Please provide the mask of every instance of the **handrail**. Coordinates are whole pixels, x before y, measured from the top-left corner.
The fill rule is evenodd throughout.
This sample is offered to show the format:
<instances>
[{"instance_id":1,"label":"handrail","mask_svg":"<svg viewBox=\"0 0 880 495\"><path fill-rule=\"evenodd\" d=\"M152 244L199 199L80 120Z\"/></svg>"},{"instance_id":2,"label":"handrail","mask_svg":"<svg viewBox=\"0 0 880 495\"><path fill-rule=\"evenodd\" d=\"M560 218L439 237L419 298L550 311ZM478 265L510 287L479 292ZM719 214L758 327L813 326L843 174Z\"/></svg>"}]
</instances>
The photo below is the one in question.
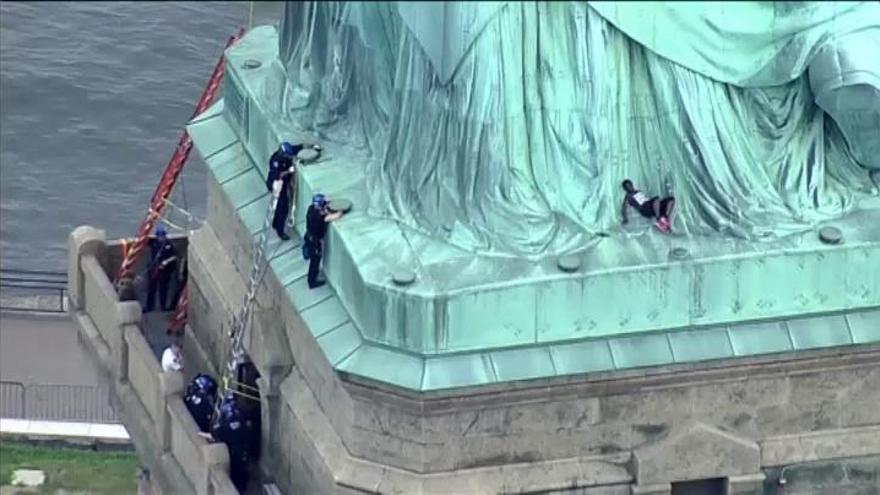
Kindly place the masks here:
<instances>
[{"instance_id":1,"label":"handrail","mask_svg":"<svg viewBox=\"0 0 880 495\"><path fill-rule=\"evenodd\" d=\"M66 287L67 283L66 281L39 280L5 277L0 279L0 283L4 286L23 288L38 288L42 287L53 288Z\"/></svg>"},{"instance_id":2,"label":"handrail","mask_svg":"<svg viewBox=\"0 0 880 495\"><path fill-rule=\"evenodd\" d=\"M0 288L26 291L47 292L58 296L58 304L47 307L43 306L33 307L9 304L10 300L15 300L19 298L0 297L0 310L10 310L28 312L41 312L62 313L66 312L65 301L67 290L67 273L41 270L12 269L2 268L0 272Z\"/></svg>"},{"instance_id":3,"label":"handrail","mask_svg":"<svg viewBox=\"0 0 880 495\"><path fill-rule=\"evenodd\" d=\"M17 269L0 268L0 278L4 277L2 274L8 273L12 275L43 275L51 277L57 277L67 279L67 272L51 271L39 270Z\"/></svg>"},{"instance_id":4,"label":"handrail","mask_svg":"<svg viewBox=\"0 0 880 495\"><path fill-rule=\"evenodd\" d=\"M110 400L106 391L100 387L87 385L27 384L18 381L0 380L0 417L15 419L23 419L88 422L106 424L117 424L121 421L110 404Z\"/></svg>"}]
</instances>

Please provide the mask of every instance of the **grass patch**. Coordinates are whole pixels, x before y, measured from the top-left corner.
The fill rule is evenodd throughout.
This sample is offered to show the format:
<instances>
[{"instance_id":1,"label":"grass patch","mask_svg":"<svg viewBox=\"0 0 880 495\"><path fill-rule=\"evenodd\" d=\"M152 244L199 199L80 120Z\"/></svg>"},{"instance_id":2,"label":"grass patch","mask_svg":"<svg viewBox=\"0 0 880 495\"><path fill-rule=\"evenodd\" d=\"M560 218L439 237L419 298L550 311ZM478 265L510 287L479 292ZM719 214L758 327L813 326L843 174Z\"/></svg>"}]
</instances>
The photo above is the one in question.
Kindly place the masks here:
<instances>
[{"instance_id":1,"label":"grass patch","mask_svg":"<svg viewBox=\"0 0 880 495\"><path fill-rule=\"evenodd\" d=\"M0 485L10 485L13 471L19 469L38 469L44 471L47 480L37 493L50 495L59 489L105 495L125 495L137 493L137 479L136 474L139 463L134 451L119 452L91 450L59 446L53 447L3 440L0 444Z\"/></svg>"}]
</instances>

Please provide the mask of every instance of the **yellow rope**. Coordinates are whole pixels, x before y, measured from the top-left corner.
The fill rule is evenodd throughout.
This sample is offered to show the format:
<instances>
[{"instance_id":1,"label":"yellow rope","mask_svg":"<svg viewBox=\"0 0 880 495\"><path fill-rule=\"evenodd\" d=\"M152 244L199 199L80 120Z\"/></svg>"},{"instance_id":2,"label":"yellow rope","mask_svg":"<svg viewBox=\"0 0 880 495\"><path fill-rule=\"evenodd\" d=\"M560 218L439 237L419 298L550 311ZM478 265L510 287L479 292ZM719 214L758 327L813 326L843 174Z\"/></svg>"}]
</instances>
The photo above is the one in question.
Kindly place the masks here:
<instances>
[{"instance_id":1,"label":"yellow rope","mask_svg":"<svg viewBox=\"0 0 880 495\"><path fill-rule=\"evenodd\" d=\"M239 382L234 381L227 376L224 376L223 380L224 384L224 394L227 392L231 392L235 395L241 396L258 402L260 401L260 397L257 395L252 395L248 393L239 391L229 386L231 382L232 383L242 387L248 389L258 392L258 389Z\"/></svg>"}]
</instances>

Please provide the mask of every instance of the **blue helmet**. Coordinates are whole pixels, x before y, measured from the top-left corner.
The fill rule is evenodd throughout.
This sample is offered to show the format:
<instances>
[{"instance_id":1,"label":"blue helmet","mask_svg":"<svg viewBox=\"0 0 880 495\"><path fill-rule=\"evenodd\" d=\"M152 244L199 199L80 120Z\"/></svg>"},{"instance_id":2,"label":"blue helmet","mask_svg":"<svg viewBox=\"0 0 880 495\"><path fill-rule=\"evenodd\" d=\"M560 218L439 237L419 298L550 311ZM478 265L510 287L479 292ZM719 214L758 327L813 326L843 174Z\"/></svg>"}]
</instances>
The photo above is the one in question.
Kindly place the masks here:
<instances>
[{"instance_id":1,"label":"blue helmet","mask_svg":"<svg viewBox=\"0 0 880 495\"><path fill-rule=\"evenodd\" d=\"M156 228L155 233L158 236L163 236L167 235L167 232L165 227L163 224L159 224Z\"/></svg>"},{"instance_id":2,"label":"blue helmet","mask_svg":"<svg viewBox=\"0 0 880 495\"><path fill-rule=\"evenodd\" d=\"M290 156L294 155L294 148L292 144L286 141L281 143L280 148L283 154Z\"/></svg>"},{"instance_id":3,"label":"blue helmet","mask_svg":"<svg viewBox=\"0 0 880 495\"><path fill-rule=\"evenodd\" d=\"M211 396L215 396L217 389L217 382L209 375L203 374L199 374L193 379L193 383L195 387L202 391Z\"/></svg>"},{"instance_id":4,"label":"blue helmet","mask_svg":"<svg viewBox=\"0 0 880 495\"><path fill-rule=\"evenodd\" d=\"M313 196L312 201L313 205L317 207L321 207L325 206L327 202L326 197L323 193L317 193Z\"/></svg>"}]
</instances>

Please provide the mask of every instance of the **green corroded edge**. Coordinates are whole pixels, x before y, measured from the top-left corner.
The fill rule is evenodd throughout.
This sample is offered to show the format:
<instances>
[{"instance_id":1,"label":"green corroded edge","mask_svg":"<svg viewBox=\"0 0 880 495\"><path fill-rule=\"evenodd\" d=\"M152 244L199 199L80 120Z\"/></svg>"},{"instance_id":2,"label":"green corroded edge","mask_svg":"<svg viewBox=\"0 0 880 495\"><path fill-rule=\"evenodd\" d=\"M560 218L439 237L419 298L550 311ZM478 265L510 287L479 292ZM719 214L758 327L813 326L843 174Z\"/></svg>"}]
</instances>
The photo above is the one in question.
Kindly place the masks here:
<instances>
[{"instance_id":1,"label":"green corroded edge","mask_svg":"<svg viewBox=\"0 0 880 495\"><path fill-rule=\"evenodd\" d=\"M299 242L293 241L271 257L270 264L275 275L285 288L293 305L300 313L331 364L337 370L411 390L425 391L474 386L520 380L675 364L860 344L880 343L880 308L847 313L787 320L594 339L572 343L535 345L513 348L427 357L365 341L335 294L327 285L314 291L308 289L305 279L307 264L298 254ZM188 129L208 167L236 209L239 219L255 238L259 235L269 196L265 191L263 176L223 117L222 100L191 123Z\"/></svg>"}]
</instances>

